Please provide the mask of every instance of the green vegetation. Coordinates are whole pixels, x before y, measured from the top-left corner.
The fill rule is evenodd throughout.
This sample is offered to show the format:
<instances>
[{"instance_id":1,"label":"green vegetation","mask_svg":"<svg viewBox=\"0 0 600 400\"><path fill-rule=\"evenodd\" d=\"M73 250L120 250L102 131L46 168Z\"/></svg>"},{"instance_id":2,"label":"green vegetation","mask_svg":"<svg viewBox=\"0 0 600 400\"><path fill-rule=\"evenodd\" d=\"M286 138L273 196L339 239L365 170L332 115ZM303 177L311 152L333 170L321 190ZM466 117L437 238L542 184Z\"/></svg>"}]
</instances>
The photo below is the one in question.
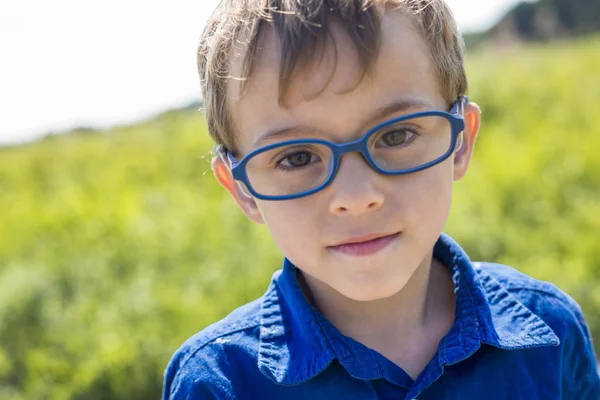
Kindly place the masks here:
<instances>
[{"instance_id":1,"label":"green vegetation","mask_svg":"<svg viewBox=\"0 0 600 400\"><path fill-rule=\"evenodd\" d=\"M202 115L190 111L169 112L152 121L103 133L84 132L52 137L30 145L0 150L0 398L9 400L120 399L158 399L163 371L173 351L189 336L242 304L262 295L274 270L280 267L281 257L264 227L251 225L215 181L209 169L209 143ZM502 261L534 276L554 282L581 303L594 335L600 343L600 276L600 123L597 116L600 105L600 80L598 74L600 38L541 47L529 47L503 52L482 52L470 58L471 98L482 106L484 122L469 176L457 184L454 207L447 229L467 250L474 260Z\"/></svg>"}]
</instances>

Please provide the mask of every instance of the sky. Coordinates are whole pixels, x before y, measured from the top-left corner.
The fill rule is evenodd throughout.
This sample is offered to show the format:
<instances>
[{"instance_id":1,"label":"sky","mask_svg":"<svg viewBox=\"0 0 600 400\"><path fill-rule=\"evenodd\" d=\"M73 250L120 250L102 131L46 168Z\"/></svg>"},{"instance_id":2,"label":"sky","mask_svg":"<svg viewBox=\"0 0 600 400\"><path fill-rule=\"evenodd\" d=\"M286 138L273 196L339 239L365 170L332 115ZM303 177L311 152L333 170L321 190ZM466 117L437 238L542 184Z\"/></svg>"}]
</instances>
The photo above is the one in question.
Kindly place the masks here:
<instances>
[{"instance_id":1,"label":"sky","mask_svg":"<svg viewBox=\"0 0 600 400\"><path fill-rule=\"evenodd\" d=\"M0 4L0 145L26 142L48 133L68 130L82 126L104 128L117 124L127 124L153 116L167 109L184 106L199 99L200 90L195 61L195 51L204 25L219 0L173 0L169 1L119 0L86 1L76 0L12 0ZM518 0L447 0L463 32L485 29L497 21Z\"/></svg>"}]
</instances>

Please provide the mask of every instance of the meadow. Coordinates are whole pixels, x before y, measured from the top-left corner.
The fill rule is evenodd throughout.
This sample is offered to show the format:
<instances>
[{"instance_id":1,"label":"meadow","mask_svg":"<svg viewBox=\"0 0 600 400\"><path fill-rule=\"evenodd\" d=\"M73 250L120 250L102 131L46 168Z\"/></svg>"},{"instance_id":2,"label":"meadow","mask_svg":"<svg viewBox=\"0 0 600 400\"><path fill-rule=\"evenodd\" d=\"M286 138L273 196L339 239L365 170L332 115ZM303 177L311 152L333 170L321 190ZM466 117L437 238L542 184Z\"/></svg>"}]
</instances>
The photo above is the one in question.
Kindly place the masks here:
<instances>
[{"instance_id":1,"label":"meadow","mask_svg":"<svg viewBox=\"0 0 600 400\"><path fill-rule=\"evenodd\" d=\"M151 399L160 397L163 370L175 349L189 336L264 292L273 272L280 267L282 258L263 226L251 225L216 182L209 168L211 144L200 111L170 111L146 122L99 132L85 131L49 136L35 143L0 149L0 399L15 400ZM474 259L505 263L561 287L581 304L600 352L600 172L600 36L575 41L479 51L469 56L470 98L483 109L483 125L469 174L456 185L453 211L446 229Z\"/></svg>"}]
</instances>

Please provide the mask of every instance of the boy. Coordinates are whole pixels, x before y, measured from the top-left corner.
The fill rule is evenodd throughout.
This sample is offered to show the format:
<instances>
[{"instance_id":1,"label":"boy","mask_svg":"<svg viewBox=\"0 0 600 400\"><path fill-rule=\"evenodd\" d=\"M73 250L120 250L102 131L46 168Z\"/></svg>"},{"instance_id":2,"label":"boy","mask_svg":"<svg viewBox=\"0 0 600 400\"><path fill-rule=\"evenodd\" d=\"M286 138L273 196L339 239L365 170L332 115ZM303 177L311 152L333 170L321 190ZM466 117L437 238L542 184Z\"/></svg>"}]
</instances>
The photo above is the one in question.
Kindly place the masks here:
<instances>
[{"instance_id":1,"label":"boy","mask_svg":"<svg viewBox=\"0 0 600 400\"><path fill-rule=\"evenodd\" d=\"M453 182L465 176L479 127L480 109L467 101L462 42L450 11L442 0L270 0L223 0L203 33L198 59L209 131L219 146L212 165L217 179L252 221L266 224L285 258L282 270L275 273L265 295L190 338L174 355L165 373L163 399L600 399L600 383L590 335L578 304L554 285L536 280L505 266L471 262L459 245L442 232L449 213Z\"/></svg>"}]
</instances>

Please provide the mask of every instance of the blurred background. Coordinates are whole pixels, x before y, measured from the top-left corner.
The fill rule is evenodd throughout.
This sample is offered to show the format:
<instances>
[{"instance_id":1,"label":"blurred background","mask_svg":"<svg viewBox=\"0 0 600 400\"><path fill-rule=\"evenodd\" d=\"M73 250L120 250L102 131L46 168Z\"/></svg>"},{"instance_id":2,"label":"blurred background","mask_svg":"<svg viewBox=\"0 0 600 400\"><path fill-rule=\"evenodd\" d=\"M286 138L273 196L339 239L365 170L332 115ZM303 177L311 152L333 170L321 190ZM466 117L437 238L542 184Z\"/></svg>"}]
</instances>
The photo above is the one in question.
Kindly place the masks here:
<instances>
[{"instance_id":1,"label":"blurred background","mask_svg":"<svg viewBox=\"0 0 600 400\"><path fill-rule=\"evenodd\" d=\"M22 0L0 6L0 400L71 399L159 399L164 368L173 352L189 336L264 292L274 270L280 267L282 258L264 227L251 225L211 176L208 154L212 145L206 132L195 65L195 49L204 24L217 2L213 0L157 2L107 0L96 2ZM541 0L537 2L449 0L467 42L470 96L483 109L483 123L472 166L466 178L457 184L453 211L446 229L474 259L507 263L537 278L553 282L580 302L600 351L600 125L600 3L596 0Z\"/></svg>"}]
</instances>

